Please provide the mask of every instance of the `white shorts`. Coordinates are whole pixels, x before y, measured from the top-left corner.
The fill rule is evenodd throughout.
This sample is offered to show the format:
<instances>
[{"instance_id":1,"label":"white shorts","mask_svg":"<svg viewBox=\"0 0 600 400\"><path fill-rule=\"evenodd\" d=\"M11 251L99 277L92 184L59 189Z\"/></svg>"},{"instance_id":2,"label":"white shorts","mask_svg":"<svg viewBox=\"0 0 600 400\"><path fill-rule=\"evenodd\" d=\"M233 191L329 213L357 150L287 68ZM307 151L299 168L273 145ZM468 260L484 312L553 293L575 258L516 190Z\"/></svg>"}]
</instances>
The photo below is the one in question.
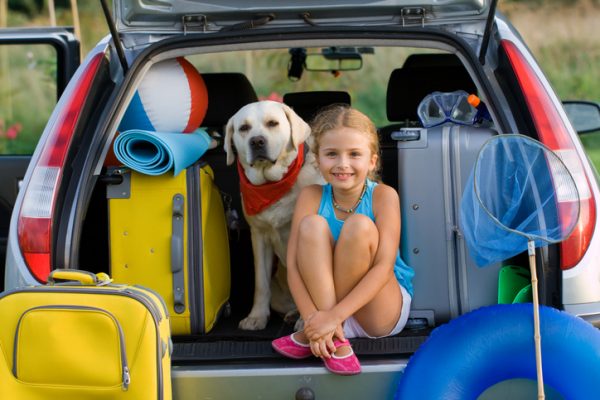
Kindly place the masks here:
<instances>
[{"instance_id":1,"label":"white shorts","mask_svg":"<svg viewBox=\"0 0 600 400\"><path fill-rule=\"evenodd\" d=\"M400 316L394 328L386 335L375 337L368 334L360 325L353 316L349 317L343 324L344 334L346 338L364 337L369 338L378 338L396 335L396 334L400 333L405 326L408 320L412 298L403 286L399 284L402 293L403 303Z\"/></svg>"}]
</instances>

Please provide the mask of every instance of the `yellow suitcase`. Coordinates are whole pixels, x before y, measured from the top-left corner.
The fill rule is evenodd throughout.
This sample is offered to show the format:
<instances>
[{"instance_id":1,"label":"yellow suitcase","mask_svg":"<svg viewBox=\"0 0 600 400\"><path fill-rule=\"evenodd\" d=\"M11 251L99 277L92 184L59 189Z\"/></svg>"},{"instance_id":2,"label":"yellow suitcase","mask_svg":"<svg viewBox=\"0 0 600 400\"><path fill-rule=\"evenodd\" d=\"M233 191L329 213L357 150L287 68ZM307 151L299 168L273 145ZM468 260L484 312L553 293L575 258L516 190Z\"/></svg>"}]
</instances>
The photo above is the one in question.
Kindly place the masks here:
<instances>
[{"instance_id":1,"label":"yellow suitcase","mask_svg":"<svg viewBox=\"0 0 600 400\"><path fill-rule=\"evenodd\" d=\"M53 399L70 400L93 399L97 400L154 399L171 400L171 349L169 319L164 303L156 293L145 288L111 284L107 274L95 275L89 272L72 270L54 270L50 276L48 285L22 288L0 294L0 341L0 399L48 400ZM54 283L59 279L68 281L60 284Z\"/></svg>"},{"instance_id":2,"label":"yellow suitcase","mask_svg":"<svg viewBox=\"0 0 600 400\"><path fill-rule=\"evenodd\" d=\"M214 182L213 172L210 166L200 161L174 177L169 174L150 176L122 168L112 170L109 174L121 176L121 184L108 186L110 230L110 272L115 282L142 285L157 291L166 301L171 317L172 335L179 335L206 333L212 329L221 313L228 312L230 291L230 260L228 234L221 194Z\"/></svg>"}]
</instances>

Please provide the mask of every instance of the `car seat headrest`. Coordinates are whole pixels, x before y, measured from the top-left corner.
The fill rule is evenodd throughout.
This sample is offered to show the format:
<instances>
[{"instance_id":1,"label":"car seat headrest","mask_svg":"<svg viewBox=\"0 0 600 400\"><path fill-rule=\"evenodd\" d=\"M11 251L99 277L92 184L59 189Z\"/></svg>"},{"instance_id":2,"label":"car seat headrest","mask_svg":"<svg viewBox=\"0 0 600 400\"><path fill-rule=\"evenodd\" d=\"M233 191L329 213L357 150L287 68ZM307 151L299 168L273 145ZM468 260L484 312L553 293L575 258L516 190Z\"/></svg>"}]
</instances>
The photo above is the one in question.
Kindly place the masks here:
<instances>
[{"instance_id":1,"label":"car seat headrest","mask_svg":"<svg viewBox=\"0 0 600 400\"><path fill-rule=\"evenodd\" d=\"M426 66L433 67L449 67L447 66L458 67L463 66L460 60L457 56L453 54L437 53L425 53L421 54L412 54L407 57L403 65L403 68L413 68Z\"/></svg>"},{"instance_id":2,"label":"car seat headrest","mask_svg":"<svg viewBox=\"0 0 600 400\"><path fill-rule=\"evenodd\" d=\"M469 74L457 57L452 54L420 54L409 56L402 68L395 69L392 73L388 82L386 105L387 117L389 121L399 122L408 121L418 121L417 110L419 104L426 95L435 91L450 92L457 90L464 90L469 93L477 94L477 89Z\"/></svg>"},{"instance_id":3,"label":"car seat headrest","mask_svg":"<svg viewBox=\"0 0 600 400\"><path fill-rule=\"evenodd\" d=\"M351 98L348 92L341 91L313 91L309 92L304 92L286 93L283 97L283 102L290 107L303 119L309 123L321 108L334 104L339 103L351 105Z\"/></svg>"},{"instance_id":4,"label":"car seat headrest","mask_svg":"<svg viewBox=\"0 0 600 400\"><path fill-rule=\"evenodd\" d=\"M202 126L209 127L223 127L231 117L242 107L250 103L258 101L258 98L254 89L245 75L241 73L203 73L203 77L207 88L209 99L208 109Z\"/></svg>"}]
</instances>

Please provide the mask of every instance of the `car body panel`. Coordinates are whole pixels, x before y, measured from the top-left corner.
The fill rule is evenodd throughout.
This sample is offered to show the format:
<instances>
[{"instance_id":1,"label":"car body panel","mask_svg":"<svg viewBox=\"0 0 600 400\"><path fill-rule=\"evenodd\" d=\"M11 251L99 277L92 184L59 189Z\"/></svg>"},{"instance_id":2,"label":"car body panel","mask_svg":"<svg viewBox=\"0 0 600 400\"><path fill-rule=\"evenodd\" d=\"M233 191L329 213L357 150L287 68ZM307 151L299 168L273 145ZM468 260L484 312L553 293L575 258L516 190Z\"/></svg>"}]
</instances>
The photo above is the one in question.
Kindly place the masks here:
<instances>
[{"instance_id":1,"label":"car body panel","mask_svg":"<svg viewBox=\"0 0 600 400\"><path fill-rule=\"evenodd\" d=\"M340 377L332 374L323 367L321 361L296 361L300 366L295 367L285 366L267 362L234 366L211 365L203 367L173 367L172 372L174 398L178 400L190 400L198 398L200 392L203 398L238 398L242 392L245 398L277 399L298 398L335 399L339 398L358 399L387 399L392 398L396 390L401 374L408 362L408 358L400 358L382 361L363 361L361 374L351 378L352 382L341 385ZM312 393L315 397L298 397L298 393ZM276 375L276 385L273 379Z\"/></svg>"},{"instance_id":2,"label":"car body panel","mask_svg":"<svg viewBox=\"0 0 600 400\"><path fill-rule=\"evenodd\" d=\"M575 309L585 303L595 303L600 302L600 270L598 262L600 258L600 236L597 229L600 225L600 213L596 212L595 230L589 246L582 260L574 267L562 272L562 301L566 309L571 306ZM543 83L547 92L551 98L563 121L568 128L576 148L577 154L581 160L587 160L584 148L564 109L561 102L533 56L521 41L512 27L503 19L497 19L498 30L500 38L510 40L517 45L523 54L527 57L529 65L536 70L537 75ZM590 162L583 162L582 164L589 181L597 205L600 198L600 192L593 167Z\"/></svg>"},{"instance_id":3,"label":"car body panel","mask_svg":"<svg viewBox=\"0 0 600 400\"><path fill-rule=\"evenodd\" d=\"M14 49L20 46L26 51L25 46L34 45L49 45L55 50L57 71L56 76L56 99L60 97L69 81L79 65L79 44L71 29L61 28L7 28L0 30L0 47L9 46ZM3 287L4 275L4 266L10 218L22 181L30 161L31 155L27 154L0 154L0 207L0 259L2 263L0 270L0 287ZM12 89L18 91L19 87Z\"/></svg>"},{"instance_id":4,"label":"car body panel","mask_svg":"<svg viewBox=\"0 0 600 400\"><path fill-rule=\"evenodd\" d=\"M35 279L26 265L18 241L18 213L23 203L24 192L19 190L14 206L8 235L5 280L5 288L11 288L34 285L40 285L39 281ZM66 103L68 102L78 78L83 72L83 68L93 57L99 53L104 53L108 51L108 38L104 38L95 48L90 51L82 63L82 68L78 68L72 76L51 115L41 136L37 147L30 159L28 168L22 178L20 183L24 188L29 184L33 171L33 167L40 157L43 149L44 144ZM62 261L59 265L69 265L69 263Z\"/></svg>"}]
</instances>

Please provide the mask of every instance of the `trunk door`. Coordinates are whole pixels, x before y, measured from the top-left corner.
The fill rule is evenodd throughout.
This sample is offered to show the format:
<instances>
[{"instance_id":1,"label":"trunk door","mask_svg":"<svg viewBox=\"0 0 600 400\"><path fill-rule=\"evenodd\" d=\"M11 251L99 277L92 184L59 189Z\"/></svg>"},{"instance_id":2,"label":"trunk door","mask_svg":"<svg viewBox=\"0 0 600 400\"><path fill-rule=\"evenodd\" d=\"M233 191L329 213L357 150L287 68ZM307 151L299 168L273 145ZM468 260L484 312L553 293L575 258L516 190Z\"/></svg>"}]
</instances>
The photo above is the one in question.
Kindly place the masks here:
<instances>
[{"instance_id":1,"label":"trunk door","mask_svg":"<svg viewBox=\"0 0 600 400\"><path fill-rule=\"evenodd\" d=\"M319 25L342 26L387 26L391 25L410 26L430 26L466 24L480 25L482 33L492 0L347 0L343 2L331 0L292 0L283 2L271 0L257 0L250 2L246 0L231 1L215 0L114 0L114 18L119 33L156 33L177 35L193 31L212 32L240 24L248 24L247 28L256 28L258 24L254 24L250 21L264 21L265 16L268 20L267 27L307 27L307 18Z\"/></svg>"}]
</instances>

